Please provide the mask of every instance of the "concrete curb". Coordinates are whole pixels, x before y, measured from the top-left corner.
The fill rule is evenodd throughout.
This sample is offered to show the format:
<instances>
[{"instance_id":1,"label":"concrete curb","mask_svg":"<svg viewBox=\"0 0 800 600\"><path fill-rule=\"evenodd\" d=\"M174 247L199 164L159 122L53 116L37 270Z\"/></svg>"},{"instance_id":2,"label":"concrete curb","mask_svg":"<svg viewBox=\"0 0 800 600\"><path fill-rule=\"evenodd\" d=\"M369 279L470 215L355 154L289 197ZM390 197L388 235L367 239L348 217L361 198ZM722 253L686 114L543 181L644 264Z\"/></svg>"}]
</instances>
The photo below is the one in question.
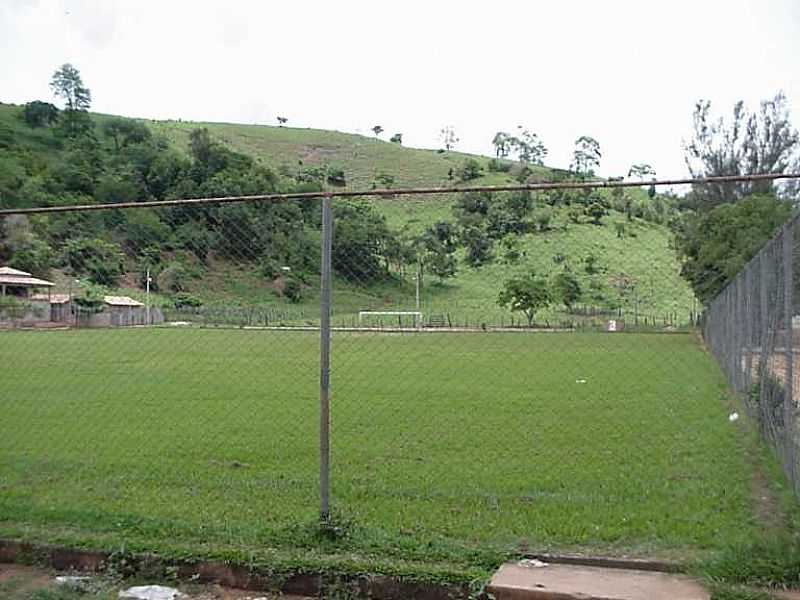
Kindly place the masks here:
<instances>
[{"instance_id":1,"label":"concrete curb","mask_svg":"<svg viewBox=\"0 0 800 600\"><path fill-rule=\"evenodd\" d=\"M681 573L685 569L678 563L666 561L625 557L607 557L601 556L597 557L573 554L526 553L523 558L534 559L551 564L571 565L606 568L611 569L620 569L667 573Z\"/></svg>"}]
</instances>

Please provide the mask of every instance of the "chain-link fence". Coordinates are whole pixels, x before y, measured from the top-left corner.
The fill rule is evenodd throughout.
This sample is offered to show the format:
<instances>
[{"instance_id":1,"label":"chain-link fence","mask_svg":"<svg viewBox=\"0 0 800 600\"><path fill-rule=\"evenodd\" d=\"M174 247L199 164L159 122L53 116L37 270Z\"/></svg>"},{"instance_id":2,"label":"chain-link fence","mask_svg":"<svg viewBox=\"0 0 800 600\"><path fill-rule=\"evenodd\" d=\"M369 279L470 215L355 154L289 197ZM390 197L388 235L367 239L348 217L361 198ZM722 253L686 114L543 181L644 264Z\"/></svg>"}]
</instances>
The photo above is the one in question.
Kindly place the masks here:
<instances>
[{"instance_id":1,"label":"chain-link fence","mask_svg":"<svg viewBox=\"0 0 800 600\"><path fill-rule=\"evenodd\" d=\"M350 552L419 560L454 560L483 551L593 547L633 553L704 547L746 539L755 530L750 452L721 395L726 383L694 332L698 304L680 273L663 210L639 215L625 210L627 197L607 192L510 190L373 199L332 198L78 211L4 219L5 236L29 251L31 267L0 270L3 293L0 308L0 532L97 544L119 543L155 549L177 543L240 549L312 547L316 540L305 526L323 513L346 532L339 541ZM706 337L738 390L757 391L760 422L774 439L786 439L785 387L792 374L791 343L787 345L779 241L765 301L734 283L707 314ZM757 291L760 270L738 278ZM49 269L39 269L36 250L47 256ZM749 323L746 336L728 323ZM47 246L22 244L36 237Z\"/></svg>"},{"instance_id":2,"label":"chain-link fence","mask_svg":"<svg viewBox=\"0 0 800 600\"><path fill-rule=\"evenodd\" d=\"M795 490L800 494L800 481L798 477L798 440L796 430L796 414L798 387L794 332L799 299L796 292L799 280L796 271L800 265L797 259L799 237L796 231L798 220L796 216L777 233L710 304L703 320L704 339L722 367L731 386L744 400L748 411L757 423L762 435L776 451Z\"/></svg>"}]
</instances>

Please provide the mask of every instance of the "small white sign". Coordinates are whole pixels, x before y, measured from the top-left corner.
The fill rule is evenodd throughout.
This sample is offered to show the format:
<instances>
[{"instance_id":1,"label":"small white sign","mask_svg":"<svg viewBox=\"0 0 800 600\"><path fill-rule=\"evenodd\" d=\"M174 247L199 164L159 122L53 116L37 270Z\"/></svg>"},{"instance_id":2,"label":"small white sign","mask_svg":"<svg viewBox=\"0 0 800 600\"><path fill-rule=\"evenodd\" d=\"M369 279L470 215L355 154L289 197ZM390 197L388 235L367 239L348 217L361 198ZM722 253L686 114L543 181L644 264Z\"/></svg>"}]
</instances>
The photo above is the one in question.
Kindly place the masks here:
<instances>
[{"instance_id":1,"label":"small white sign","mask_svg":"<svg viewBox=\"0 0 800 600\"><path fill-rule=\"evenodd\" d=\"M615 320L610 320L608 323L608 329L606 329L610 332L616 332L617 330L617 321Z\"/></svg>"}]
</instances>

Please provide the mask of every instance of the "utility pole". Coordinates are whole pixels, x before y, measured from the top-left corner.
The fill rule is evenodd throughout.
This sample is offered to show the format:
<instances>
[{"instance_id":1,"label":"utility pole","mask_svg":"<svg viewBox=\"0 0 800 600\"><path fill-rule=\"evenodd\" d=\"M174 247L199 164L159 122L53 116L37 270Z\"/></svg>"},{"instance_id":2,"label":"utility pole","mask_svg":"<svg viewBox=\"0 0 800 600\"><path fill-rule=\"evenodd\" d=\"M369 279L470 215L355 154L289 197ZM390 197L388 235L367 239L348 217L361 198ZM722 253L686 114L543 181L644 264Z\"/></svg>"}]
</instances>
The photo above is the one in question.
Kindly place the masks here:
<instances>
[{"instance_id":1,"label":"utility pole","mask_svg":"<svg viewBox=\"0 0 800 600\"><path fill-rule=\"evenodd\" d=\"M150 269L148 266L146 273L146 324L149 325L151 324L150 295L150 288L151 282Z\"/></svg>"}]
</instances>

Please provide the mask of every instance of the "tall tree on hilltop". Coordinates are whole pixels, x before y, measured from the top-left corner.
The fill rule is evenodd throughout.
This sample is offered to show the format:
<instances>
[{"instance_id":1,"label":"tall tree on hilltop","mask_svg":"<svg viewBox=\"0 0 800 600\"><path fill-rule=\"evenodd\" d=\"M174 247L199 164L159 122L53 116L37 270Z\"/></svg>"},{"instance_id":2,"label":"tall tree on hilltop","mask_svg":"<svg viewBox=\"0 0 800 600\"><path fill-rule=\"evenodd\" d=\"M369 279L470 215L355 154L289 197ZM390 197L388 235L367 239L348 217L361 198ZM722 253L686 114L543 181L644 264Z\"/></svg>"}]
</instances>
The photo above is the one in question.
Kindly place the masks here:
<instances>
[{"instance_id":1,"label":"tall tree on hilltop","mask_svg":"<svg viewBox=\"0 0 800 600\"><path fill-rule=\"evenodd\" d=\"M541 141L536 133L531 132L521 126L517 126L520 131L519 137L512 137L509 141L510 146L516 149L520 161L527 163L539 165L543 165L544 159L548 153L547 149Z\"/></svg>"},{"instance_id":2,"label":"tall tree on hilltop","mask_svg":"<svg viewBox=\"0 0 800 600\"><path fill-rule=\"evenodd\" d=\"M582 177L590 177L594 175L594 168L599 167L600 161L602 155L599 144L594 138L587 136L581 136L576 140L571 169L577 174Z\"/></svg>"},{"instance_id":3,"label":"tall tree on hilltop","mask_svg":"<svg viewBox=\"0 0 800 600\"><path fill-rule=\"evenodd\" d=\"M495 148L496 156L498 158L503 158L507 157L510 149L510 140L513 138L507 133L502 131L498 131L493 138L492 143Z\"/></svg>"},{"instance_id":4,"label":"tall tree on hilltop","mask_svg":"<svg viewBox=\"0 0 800 600\"><path fill-rule=\"evenodd\" d=\"M55 96L62 98L65 102L65 110L73 110L88 111L91 105L91 92L84 84L77 68L66 62L54 73L51 79L50 86Z\"/></svg>"},{"instance_id":5,"label":"tall tree on hilltop","mask_svg":"<svg viewBox=\"0 0 800 600\"><path fill-rule=\"evenodd\" d=\"M445 151L450 151L460 139L456 136L454 128L451 126L444 126L440 131L440 138L445 147Z\"/></svg>"}]
</instances>

